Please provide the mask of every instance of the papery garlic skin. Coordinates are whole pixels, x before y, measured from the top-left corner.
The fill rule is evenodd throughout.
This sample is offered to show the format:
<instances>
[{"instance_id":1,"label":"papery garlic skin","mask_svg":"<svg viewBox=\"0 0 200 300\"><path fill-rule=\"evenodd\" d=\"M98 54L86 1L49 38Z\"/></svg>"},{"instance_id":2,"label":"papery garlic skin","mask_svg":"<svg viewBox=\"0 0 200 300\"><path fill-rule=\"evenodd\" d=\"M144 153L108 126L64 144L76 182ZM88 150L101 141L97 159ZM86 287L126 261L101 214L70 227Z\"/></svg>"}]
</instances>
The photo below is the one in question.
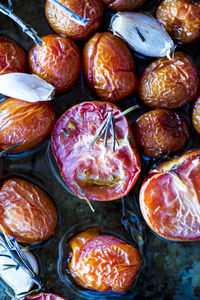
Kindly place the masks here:
<instances>
[{"instance_id":1,"label":"papery garlic skin","mask_svg":"<svg viewBox=\"0 0 200 300\"><path fill-rule=\"evenodd\" d=\"M4 74L0 75L0 93L6 96L10 97L15 98L29 102L47 101L53 99L55 92L55 88L50 84L45 81L38 76L33 74L19 73L6 73L8 74Z\"/></svg>"},{"instance_id":2,"label":"papery garlic skin","mask_svg":"<svg viewBox=\"0 0 200 300\"><path fill-rule=\"evenodd\" d=\"M137 52L143 55L153 57L159 57L170 56L170 53L174 51L175 46L173 41L168 34L159 24L156 19L150 16L144 14L131 12L119 12L112 17L110 25L110 29L114 35L121 37L124 41L128 43L130 47L134 49Z\"/></svg>"}]
</instances>

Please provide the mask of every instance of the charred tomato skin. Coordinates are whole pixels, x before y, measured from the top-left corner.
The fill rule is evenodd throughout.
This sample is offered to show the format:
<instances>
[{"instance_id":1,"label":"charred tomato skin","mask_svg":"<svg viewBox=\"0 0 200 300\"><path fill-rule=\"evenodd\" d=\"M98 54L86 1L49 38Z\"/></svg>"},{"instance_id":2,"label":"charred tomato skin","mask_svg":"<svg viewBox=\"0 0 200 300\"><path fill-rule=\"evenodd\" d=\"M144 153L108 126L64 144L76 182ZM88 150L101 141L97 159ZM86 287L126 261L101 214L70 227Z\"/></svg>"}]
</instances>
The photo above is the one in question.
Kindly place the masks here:
<instances>
[{"instance_id":1,"label":"charred tomato skin","mask_svg":"<svg viewBox=\"0 0 200 300\"><path fill-rule=\"evenodd\" d=\"M8 98L0 104L0 149L3 150L13 145L21 144L10 152L13 153L18 153L23 152L30 149L38 144L44 140L51 132L54 124L56 120L56 116L52 107L48 102L42 102L32 103L20 100L13 98Z\"/></svg>"},{"instance_id":2,"label":"charred tomato skin","mask_svg":"<svg viewBox=\"0 0 200 300\"><path fill-rule=\"evenodd\" d=\"M155 109L143 114L138 118L134 124L133 129L133 133L136 140L137 145L143 154L149 157L154 158L160 157L161 155L172 154L178 151L183 150L190 137L189 127L186 121L180 116L176 113L168 109Z\"/></svg>"},{"instance_id":3,"label":"charred tomato skin","mask_svg":"<svg viewBox=\"0 0 200 300\"><path fill-rule=\"evenodd\" d=\"M200 3L197 1L175 0L177 1L169 0L163 0L159 6L156 13L158 21L162 24L173 40L180 44L188 44L193 42L200 37Z\"/></svg>"},{"instance_id":4,"label":"charred tomato skin","mask_svg":"<svg viewBox=\"0 0 200 300\"><path fill-rule=\"evenodd\" d=\"M0 35L0 75L12 72L20 72L24 73L27 72L28 66L28 60L27 55L22 47L13 40L3 35Z\"/></svg>"},{"instance_id":5,"label":"charred tomato skin","mask_svg":"<svg viewBox=\"0 0 200 300\"><path fill-rule=\"evenodd\" d=\"M180 157L172 159L161 164L150 172L142 185L139 196L140 207L143 217L148 225L156 234L165 239L176 241L200 241L200 220L199 218L200 204L199 200L200 196L200 150L193 150L187 152Z\"/></svg>"},{"instance_id":6,"label":"charred tomato skin","mask_svg":"<svg viewBox=\"0 0 200 300\"><path fill-rule=\"evenodd\" d=\"M104 292L111 290L115 292L126 292L134 282L141 265L141 254L136 248L120 239L110 235L102 235L98 229L91 228L74 236L69 242L72 250L71 257L68 268L72 277L77 284L85 288L97 291Z\"/></svg>"},{"instance_id":7,"label":"charred tomato skin","mask_svg":"<svg viewBox=\"0 0 200 300\"><path fill-rule=\"evenodd\" d=\"M66 35L74 39L81 40L89 38L100 26L102 22L102 17L104 10L101 0L75 0L71 1L67 0L62 0L59 2L75 13L85 18L89 18L91 20L85 25L80 25L75 21L72 20L68 14L63 11L58 5L54 4L50 1L47 0L45 6L45 14L48 22L52 29L57 33Z\"/></svg>"},{"instance_id":8,"label":"charred tomato skin","mask_svg":"<svg viewBox=\"0 0 200 300\"><path fill-rule=\"evenodd\" d=\"M192 123L196 131L200 134L200 97L198 97L196 101L194 103L192 110Z\"/></svg>"},{"instance_id":9,"label":"charred tomato skin","mask_svg":"<svg viewBox=\"0 0 200 300\"><path fill-rule=\"evenodd\" d=\"M113 102L117 102L124 99L132 94L136 91L138 82L137 78L135 74L135 64L132 56L129 50L124 42L119 38L110 33L106 32L107 33L96 33L85 45L83 51L83 70L85 78L88 84L93 91L98 95L101 100Z\"/></svg>"},{"instance_id":10,"label":"charred tomato skin","mask_svg":"<svg viewBox=\"0 0 200 300\"><path fill-rule=\"evenodd\" d=\"M56 88L56 93L60 93L64 92L68 90L75 84L79 77L81 69L81 59L80 52L77 46L74 41L67 37L52 34L42 38L42 45L40 46L36 44L29 52L28 59L29 57L29 64L30 72L37 75L51 84Z\"/></svg>"},{"instance_id":11,"label":"charred tomato skin","mask_svg":"<svg viewBox=\"0 0 200 300\"><path fill-rule=\"evenodd\" d=\"M93 101L91 102L84 102L74 106L65 112L57 122L52 132L51 141L52 149L62 175L68 186L79 198L84 198L82 194L77 187L76 184L80 186L89 200L104 201L108 201L117 199L127 194L136 182L139 176L141 168L139 155L137 150L135 144L129 124L124 116L113 121L117 140L119 144L116 144L116 148L113 152L113 137L109 131L108 136L108 143L106 149L104 146L104 139L102 137L92 145L91 144L99 128L104 120L108 117L108 113L111 112L113 117L117 115L121 112L114 104L106 102Z\"/></svg>"},{"instance_id":12,"label":"charred tomato skin","mask_svg":"<svg viewBox=\"0 0 200 300\"><path fill-rule=\"evenodd\" d=\"M46 193L37 186L26 180L19 178L10 178L2 180L0 191L0 207L1 215L0 230L4 230L8 234L14 237L16 237L17 241L25 243L37 243L45 240L54 234L57 221L57 213L56 208L52 201Z\"/></svg>"},{"instance_id":13,"label":"charred tomato skin","mask_svg":"<svg viewBox=\"0 0 200 300\"><path fill-rule=\"evenodd\" d=\"M194 65L191 61L188 56L180 52L176 52L171 60L166 57L160 58L153 62L147 67L143 73L140 78L139 87L138 93L140 98L144 103L150 107L155 108L167 108L171 109L180 107L190 102L195 99L199 90L199 80L197 71Z\"/></svg>"},{"instance_id":14,"label":"charred tomato skin","mask_svg":"<svg viewBox=\"0 0 200 300\"><path fill-rule=\"evenodd\" d=\"M146 0L128 0L130 1L122 0L103 0L103 1L108 8L115 11L130 11L138 8L144 4Z\"/></svg>"}]
</instances>

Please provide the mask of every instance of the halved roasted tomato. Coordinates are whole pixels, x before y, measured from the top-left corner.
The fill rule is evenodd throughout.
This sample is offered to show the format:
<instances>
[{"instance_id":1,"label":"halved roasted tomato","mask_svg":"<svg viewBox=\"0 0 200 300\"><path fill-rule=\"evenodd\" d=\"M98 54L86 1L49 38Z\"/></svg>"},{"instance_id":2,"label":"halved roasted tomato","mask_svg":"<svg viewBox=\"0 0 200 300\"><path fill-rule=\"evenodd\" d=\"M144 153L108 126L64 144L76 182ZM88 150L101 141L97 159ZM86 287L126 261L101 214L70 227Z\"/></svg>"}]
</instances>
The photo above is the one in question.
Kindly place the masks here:
<instances>
[{"instance_id":1,"label":"halved roasted tomato","mask_svg":"<svg viewBox=\"0 0 200 300\"><path fill-rule=\"evenodd\" d=\"M65 298L63 298L59 296L49 293L41 293L37 295L28 296L27 295L26 300L68 300Z\"/></svg>"}]
</instances>

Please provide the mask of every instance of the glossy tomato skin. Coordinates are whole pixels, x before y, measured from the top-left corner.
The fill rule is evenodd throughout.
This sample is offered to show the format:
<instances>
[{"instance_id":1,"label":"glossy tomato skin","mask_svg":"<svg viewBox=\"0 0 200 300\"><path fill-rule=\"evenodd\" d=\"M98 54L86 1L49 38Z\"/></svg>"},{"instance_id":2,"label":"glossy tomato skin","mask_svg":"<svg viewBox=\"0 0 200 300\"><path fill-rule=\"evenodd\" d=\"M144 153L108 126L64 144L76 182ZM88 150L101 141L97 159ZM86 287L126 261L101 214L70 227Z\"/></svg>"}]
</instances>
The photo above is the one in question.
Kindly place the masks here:
<instances>
[{"instance_id":1,"label":"glossy tomato skin","mask_svg":"<svg viewBox=\"0 0 200 300\"><path fill-rule=\"evenodd\" d=\"M137 87L137 78L135 74L135 64L131 54L125 43L119 38L110 33L96 33L86 44L83 50L83 69L85 78L88 84L93 91L98 95L100 99L107 101L113 102L117 102L127 97L136 91Z\"/></svg>"},{"instance_id":2,"label":"glossy tomato skin","mask_svg":"<svg viewBox=\"0 0 200 300\"><path fill-rule=\"evenodd\" d=\"M0 196L0 209L1 213L0 230L4 230L8 234L14 237L16 237L17 241L25 243L37 243L45 240L54 234L57 221L57 213L56 208L52 201L45 192L35 185L26 180L18 178L7 178L1 183Z\"/></svg>"},{"instance_id":3,"label":"glossy tomato skin","mask_svg":"<svg viewBox=\"0 0 200 300\"><path fill-rule=\"evenodd\" d=\"M196 131L200 134L200 97L198 97L196 101L194 103L192 110L192 122L194 127Z\"/></svg>"},{"instance_id":4,"label":"glossy tomato skin","mask_svg":"<svg viewBox=\"0 0 200 300\"><path fill-rule=\"evenodd\" d=\"M163 0L157 10L157 18L160 23L164 26L166 30L172 38L174 40L178 43L182 44L186 44L191 43L198 39L200 36L200 5L199 1L173 0Z\"/></svg>"},{"instance_id":5,"label":"glossy tomato skin","mask_svg":"<svg viewBox=\"0 0 200 300\"><path fill-rule=\"evenodd\" d=\"M81 59L79 50L76 44L70 38L52 34L42 38L42 47L36 44L29 52L29 63L30 71L45 80L56 88L56 93L61 93L70 89L76 82L80 74L81 66Z\"/></svg>"},{"instance_id":6,"label":"glossy tomato skin","mask_svg":"<svg viewBox=\"0 0 200 300\"><path fill-rule=\"evenodd\" d=\"M72 238L70 245L72 249L71 259L68 265L69 271L75 282L85 288L97 291L104 292L111 290L115 292L124 292L128 290L133 283L140 268L141 264L141 254L136 248L128 244L122 240L110 235L101 235L98 229L92 228L80 233Z\"/></svg>"},{"instance_id":7,"label":"glossy tomato skin","mask_svg":"<svg viewBox=\"0 0 200 300\"><path fill-rule=\"evenodd\" d=\"M47 20L54 31L59 34L63 34L68 36L74 39L80 40L89 38L100 26L102 22L102 16L104 11L103 4L100 0L72 0L74 1L68 0L61 0L60 2L66 7L75 13L85 18L89 18L91 20L85 25L81 25L71 19L69 15L61 8L57 5L48 0L47 0L45 6L45 13Z\"/></svg>"},{"instance_id":8,"label":"glossy tomato skin","mask_svg":"<svg viewBox=\"0 0 200 300\"><path fill-rule=\"evenodd\" d=\"M126 11L133 10L138 8L142 5L143 5L146 0L128 0L130 1L122 0L103 0L103 1L109 9L116 11Z\"/></svg>"},{"instance_id":9,"label":"glossy tomato skin","mask_svg":"<svg viewBox=\"0 0 200 300\"><path fill-rule=\"evenodd\" d=\"M158 167L150 172L141 187L139 198L141 211L146 222L153 231L160 236L166 239L177 241L193 241L200 240L200 221L199 217L200 205L199 198L200 200L200 150L192 150L194 151L187 152L178 158L172 159L159 165Z\"/></svg>"},{"instance_id":10,"label":"glossy tomato skin","mask_svg":"<svg viewBox=\"0 0 200 300\"><path fill-rule=\"evenodd\" d=\"M191 61L188 56L180 52L176 52L171 60L166 57L158 59L150 64L145 70L141 76L139 84L139 96L142 101L147 105L153 108L177 108L182 106L192 101L196 96L198 92L199 88L199 80L197 72L195 67Z\"/></svg>"},{"instance_id":11,"label":"glossy tomato skin","mask_svg":"<svg viewBox=\"0 0 200 300\"><path fill-rule=\"evenodd\" d=\"M190 134L188 125L186 121L176 113L170 110L166 109L155 109L141 115L134 124L133 131L138 147L144 155L152 158L156 158L162 155L171 154L183 150L185 146L189 139Z\"/></svg>"},{"instance_id":12,"label":"glossy tomato skin","mask_svg":"<svg viewBox=\"0 0 200 300\"><path fill-rule=\"evenodd\" d=\"M119 114L120 110L113 104L105 102L93 101L95 102L84 102L74 106L65 112L57 122L52 133L51 141L53 152L63 177L70 189L80 198L84 198L76 184L80 186L89 200L106 201L117 199L127 194L134 185L140 173L141 166L139 157L128 122L124 116L113 121L116 135L119 145L117 143L115 151L113 151L113 139L110 130L108 134L108 144L106 148L104 146L104 138L102 137L92 145L91 144L96 134L98 129L111 111L113 117Z\"/></svg>"},{"instance_id":13,"label":"glossy tomato skin","mask_svg":"<svg viewBox=\"0 0 200 300\"><path fill-rule=\"evenodd\" d=\"M21 73L27 72L28 66L28 61L27 56L23 48L13 40L3 35L0 35L0 75L3 74L13 72L23 72Z\"/></svg>"},{"instance_id":14,"label":"glossy tomato skin","mask_svg":"<svg viewBox=\"0 0 200 300\"><path fill-rule=\"evenodd\" d=\"M7 148L13 145L20 144L19 146L11 151L13 153L19 153L30 149L38 144L44 140L51 132L56 119L54 111L50 104L47 102L42 102L32 103L20 100L13 98L8 98L0 104L0 149L2 150Z\"/></svg>"},{"instance_id":15,"label":"glossy tomato skin","mask_svg":"<svg viewBox=\"0 0 200 300\"><path fill-rule=\"evenodd\" d=\"M63 298L57 295L49 293L41 293L37 295L28 296L27 295L26 300L68 300L65 298Z\"/></svg>"}]
</instances>

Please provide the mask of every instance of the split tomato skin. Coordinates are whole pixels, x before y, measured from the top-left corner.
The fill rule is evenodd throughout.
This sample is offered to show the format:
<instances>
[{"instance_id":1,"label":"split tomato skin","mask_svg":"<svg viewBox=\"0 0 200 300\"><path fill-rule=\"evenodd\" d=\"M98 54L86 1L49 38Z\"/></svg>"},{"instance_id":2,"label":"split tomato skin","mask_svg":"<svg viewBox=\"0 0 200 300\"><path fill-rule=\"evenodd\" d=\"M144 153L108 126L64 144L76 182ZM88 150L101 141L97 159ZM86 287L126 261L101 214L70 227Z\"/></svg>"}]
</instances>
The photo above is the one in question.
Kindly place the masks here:
<instances>
[{"instance_id":1,"label":"split tomato skin","mask_svg":"<svg viewBox=\"0 0 200 300\"><path fill-rule=\"evenodd\" d=\"M64 92L68 90L75 84L79 77L81 69L81 59L80 52L77 46L74 41L67 37L52 34L42 38L42 45L40 46L37 44L30 50L28 55L30 72L37 75L51 84L56 88L56 93L60 93Z\"/></svg>"},{"instance_id":2,"label":"split tomato skin","mask_svg":"<svg viewBox=\"0 0 200 300\"><path fill-rule=\"evenodd\" d=\"M0 191L0 209L1 213L0 230L4 230L8 234L14 237L16 237L17 241L25 243L37 243L45 240L54 234L57 221L57 213L55 205L45 192L35 185L26 180L19 178L9 178L2 181Z\"/></svg>"},{"instance_id":3,"label":"split tomato skin","mask_svg":"<svg viewBox=\"0 0 200 300\"><path fill-rule=\"evenodd\" d=\"M194 103L192 110L192 123L194 127L198 134L199 133L200 135L200 97L198 97L196 101Z\"/></svg>"},{"instance_id":4,"label":"split tomato skin","mask_svg":"<svg viewBox=\"0 0 200 300\"><path fill-rule=\"evenodd\" d=\"M0 35L0 75L12 72L20 72L24 73L27 72L28 66L28 60L27 55L22 47L17 43L13 40L3 35Z\"/></svg>"},{"instance_id":5,"label":"split tomato skin","mask_svg":"<svg viewBox=\"0 0 200 300\"><path fill-rule=\"evenodd\" d=\"M38 144L44 140L51 132L54 124L56 120L55 112L51 106L48 102L42 102L32 103L20 100L13 98L8 98L0 104L0 149L3 150L13 145L21 144L10 152L13 153L18 153L23 152L30 149Z\"/></svg>"},{"instance_id":6,"label":"split tomato skin","mask_svg":"<svg viewBox=\"0 0 200 300\"><path fill-rule=\"evenodd\" d=\"M103 0L103 1L108 8L115 11L130 11L138 8L143 5L146 0L128 0L130 1L122 0Z\"/></svg>"},{"instance_id":7,"label":"split tomato skin","mask_svg":"<svg viewBox=\"0 0 200 300\"><path fill-rule=\"evenodd\" d=\"M26 300L68 300L65 298L63 298L57 295L56 295L49 293L39 293L41 294L28 296L27 295Z\"/></svg>"},{"instance_id":8,"label":"split tomato skin","mask_svg":"<svg viewBox=\"0 0 200 300\"><path fill-rule=\"evenodd\" d=\"M123 116L115 120L113 120L116 138L119 144L116 143L116 148L113 152L113 136L109 130L108 135L108 140L107 147L104 146L104 136L102 137L92 145L91 144L99 128L104 120L108 117L108 113L111 112L113 118L121 112L115 105L107 102L102 102L95 101L91 102L84 102L74 106L65 112L57 122L52 132L51 142L53 152L61 172L62 176L71 190L80 198L84 198L83 193L77 187L77 183L89 200L104 201L108 201L120 198L128 193L138 179L141 169L140 160L131 131L130 127L125 117Z\"/></svg>"},{"instance_id":9,"label":"split tomato skin","mask_svg":"<svg viewBox=\"0 0 200 300\"><path fill-rule=\"evenodd\" d=\"M45 6L45 14L48 22L52 29L57 33L66 35L74 39L81 40L89 38L100 26L102 22L102 18L104 10L103 3L99 0L72 0L74 1L68 0L63 0L59 2L78 15L82 17L90 19L88 23L83 25L79 24L75 21L61 8L57 5L48 0L47 0Z\"/></svg>"},{"instance_id":10,"label":"split tomato skin","mask_svg":"<svg viewBox=\"0 0 200 300\"><path fill-rule=\"evenodd\" d=\"M199 218L200 204L199 200L200 196L200 150L192 150L177 158L172 159L161 164L150 172L141 187L139 198L141 211L145 220L151 229L157 234L163 238L175 241L195 241L200 240L200 220Z\"/></svg>"},{"instance_id":11,"label":"split tomato skin","mask_svg":"<svg viewBox=\"0 0 200 300\"><path fill-rule=\"evenodd\" d=\"M168 109L177 108L183 106L195 99L198 93L199 89L199 80L197 71L195 67L191 61L188 56L180 52L176 52L171 60L166 57L158 59L151 63L145 70L141 76L139 84L139 88L138 93L140 98L144 103L150 107L155 108L170 108Z\"/></svg>"},{"instance_id":12,"label":"split tomato skin","mask_svg":"<svg viewBox=\"0 0 200 300\"><path fill-rule=\"evenodd\" d=\"M101 100L113 102L117 102L124 99L132 94L136 91L138 82L137 78L135 74L135 64L132 56L128 48L124 42L119 38L110 33L106 32L107 33L96 33L85 45L83 51L83 70L85 78L88 84L93 91L98 95Z\"/></svg>"},{"instance_id":13,"label":"split tomato skin","mask_svg":"<svg viewBox=\"0 0 200 300\"><path fill-rule=\"evenodd\" d=\"M111 290L115 292L126 292L134 282L141 265L141 254L136 248L128 244L124 241L113 236L101 234L98 229L92 228L80 233L72 238L72 239L69 243L72 249L71 257L68 268L72 277L77 284L85 288L101 292L107 292Z\"/></svg>"}]
</instances>

